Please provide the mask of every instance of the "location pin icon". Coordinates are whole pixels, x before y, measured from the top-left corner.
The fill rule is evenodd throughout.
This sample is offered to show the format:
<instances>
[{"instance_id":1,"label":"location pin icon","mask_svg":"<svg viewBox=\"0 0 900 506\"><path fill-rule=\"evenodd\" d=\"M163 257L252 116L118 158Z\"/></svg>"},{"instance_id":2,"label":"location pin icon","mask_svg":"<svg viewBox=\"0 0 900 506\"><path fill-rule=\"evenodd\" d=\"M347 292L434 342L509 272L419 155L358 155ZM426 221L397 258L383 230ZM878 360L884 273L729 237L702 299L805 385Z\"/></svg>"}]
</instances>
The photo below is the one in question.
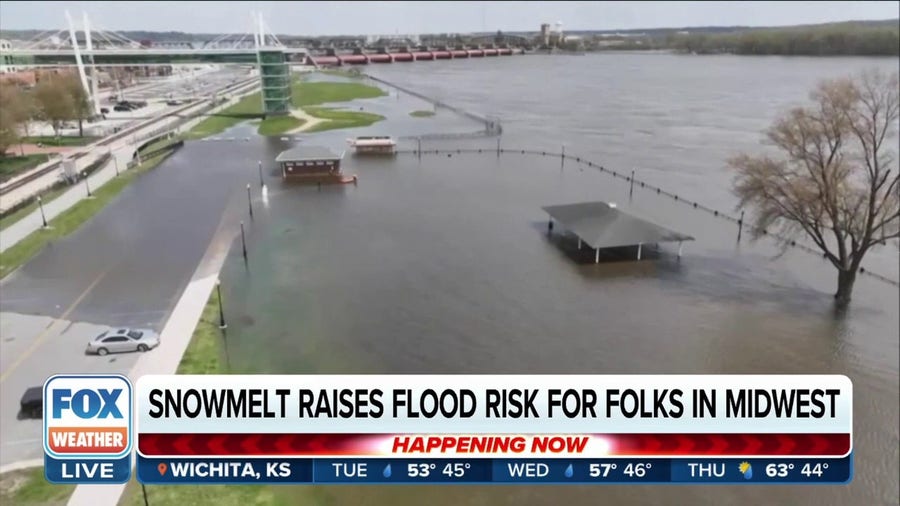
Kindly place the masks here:
<instances>
[{"instance_id":1,"label":"location pin icon","mask_svg":"<svg viewBox=\"0 0 900 506\"><path fill-rule=\"evenodd\" d=\"M158 465L158 470L160 474L161 475L165 475L166 472L168 467L166 463L161 463L159 464Z\"/></svg>"}]
</instances>

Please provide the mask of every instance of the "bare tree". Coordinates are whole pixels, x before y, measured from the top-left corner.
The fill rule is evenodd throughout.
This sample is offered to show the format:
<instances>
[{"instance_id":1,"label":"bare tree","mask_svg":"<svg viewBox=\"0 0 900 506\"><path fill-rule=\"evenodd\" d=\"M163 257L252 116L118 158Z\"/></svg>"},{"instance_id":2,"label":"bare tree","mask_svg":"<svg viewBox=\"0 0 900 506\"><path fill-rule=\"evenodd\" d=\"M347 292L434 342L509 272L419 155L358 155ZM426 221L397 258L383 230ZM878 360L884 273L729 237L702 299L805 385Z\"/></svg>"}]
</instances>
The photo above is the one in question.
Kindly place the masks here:
<instances>
[{"instance_id":1,"label":"bare tree","mask_svg":"<svg viewBox=\"0 0 900 506\"><path fill-rule=\"evenodd\" d=\"M774 122L766 136L782 153L782 157L739 155L728 161L737 171L734 189L741 202L755 210L756 236L769 227L779 227L786 241L803 234L807 235L838 270L838 284L835 299L839 305L846 305L850 300L855 280L864 256L874 245L900 236L900 179L893 150L896 146L895 129L898 118L898 76L871 70L857 77L824 81L811 94L812 106L792 109Z\"/></svg>"}]
</instances>

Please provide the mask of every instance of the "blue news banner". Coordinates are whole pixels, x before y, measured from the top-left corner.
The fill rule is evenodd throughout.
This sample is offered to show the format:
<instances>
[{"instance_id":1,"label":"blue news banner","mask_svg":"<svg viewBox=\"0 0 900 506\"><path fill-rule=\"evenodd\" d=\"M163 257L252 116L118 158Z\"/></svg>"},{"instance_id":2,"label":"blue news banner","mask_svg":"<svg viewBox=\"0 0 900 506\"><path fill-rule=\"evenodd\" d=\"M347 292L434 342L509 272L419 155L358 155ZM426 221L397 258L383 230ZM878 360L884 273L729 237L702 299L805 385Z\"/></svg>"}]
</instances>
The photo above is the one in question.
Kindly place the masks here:
<instances>
[{"instance_id":1,"label":"blue news banner","mask_svg":"<svg viewBox=\"0 0 900 506\"><path fill-rule=\"evenodd\" d=\"M442 484L608 484L636 483L715 484L843 484L851 481L853 474L852 455L842 458L784 458L762 459L669 458L620 459L405 459L353 458L331 459L251 458L147 458L137 455L138 480L145 484L409 484L419 483Z\"/></svg>"}]
</instances>

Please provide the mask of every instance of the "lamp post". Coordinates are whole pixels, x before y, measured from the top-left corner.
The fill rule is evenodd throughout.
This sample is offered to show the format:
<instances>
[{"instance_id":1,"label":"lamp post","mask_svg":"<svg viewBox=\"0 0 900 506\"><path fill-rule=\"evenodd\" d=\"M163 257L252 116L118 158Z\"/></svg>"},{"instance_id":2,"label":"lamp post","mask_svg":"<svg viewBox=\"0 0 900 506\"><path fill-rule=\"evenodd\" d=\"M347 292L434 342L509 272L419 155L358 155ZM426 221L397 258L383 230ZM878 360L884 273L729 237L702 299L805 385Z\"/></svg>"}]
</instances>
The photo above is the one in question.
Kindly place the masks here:
<instances>
[{"instance_id":1,"label":"lamp post","mask_svg":"<svg viewBox=\"0 0 900 506\"><path fill-rule=\"evenodd\" d=\"M117 157L113 155L114 165L115 172L115 176L118 177L119 175L119 170Z\"/></svg>"},{"instance_id":2,"label":"lamp post","mask_svg":"<svg viewBox=\"0 0 900 506\"><path fill-rule=\"evenodd\" d=\"M48 225L42 204L42 199L40 195L39 195L35 198L37 198L37 203L38 203L41 216L42 220L42 227L47 229Z\"/></svg>"},{"instance_id":3,"label":"lamp post","mask_svg":"<svg viewBox=\"0 0 900 506\"><path fill-rule=\"evenodd\" d=\"M245 222L241 221L240 226L242 246L242 253L245 264L247 263L248 259L247 249L246 244L245 238L244 223Z\"/></svg>"},{"instance_id":4,"label":"lamp post","mask_svg":"<svg viewBox=\"0 0 900 506\"><path fill-rule=\"evenodd\" d=\"M92 194L88 179L88 176L85 171L81 174L83 175L87 193L87 197L92 197Z\"/></svg>"},{"instance_id":5,"label":"lamp post","mask_svg":"<svg viewBox=\"0 0 900 506\"><path fill-rule=\"evenodd\" d=\"M216 280L216 285L218 301L219 311L219 328L223 330L227 328L227 325L225 321L223 309L223 303L221 293L221 285L220 280Z\"/></svg>"},{"instance_id":6,"label":"lamp post","mask_svg":"<svg viewBox=\"0 0 900 506\"><path fill-rule=\"evenodd\" d=\"M251 193L251 185L248 183L246 187L247 191L249 215L252 221L253 218L253 211Z\"/></svg>"},{"instance_id":7,"label":"lamp post","mask_svg":"<svg viewBox=\"0 0 900 506\"><path fill-rule=\"evenodd\" d=\"M258 161L258 170L260 185L262 188L264 185L263 176L261 162L262 161Z\"/></svg>"}]
</instances>

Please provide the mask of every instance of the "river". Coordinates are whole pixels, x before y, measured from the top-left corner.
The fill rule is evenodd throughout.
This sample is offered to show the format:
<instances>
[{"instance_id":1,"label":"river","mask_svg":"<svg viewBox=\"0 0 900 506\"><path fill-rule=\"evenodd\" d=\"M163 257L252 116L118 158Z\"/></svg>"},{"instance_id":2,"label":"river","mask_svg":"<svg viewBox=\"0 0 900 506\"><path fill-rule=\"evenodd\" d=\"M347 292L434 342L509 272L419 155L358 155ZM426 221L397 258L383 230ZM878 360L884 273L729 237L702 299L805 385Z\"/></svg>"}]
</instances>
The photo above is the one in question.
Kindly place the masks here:
<instances>
[{"instance_id":1,"label":"river","mask_svg":"<svg viewBox=\"0 0 900 506\"><path fill-rule=\"evenodd\" d=\"M726 158L738 151L761 151L761 132L780 109L803 102L816 81L876 66L896 71L897 59L748 57L610 53L584 56L528 56L479 60L371 66L364 70L463 108L501 118L504 149L565 150L678 193L680 202L638 187L631 199L627 182L559 158L495 152L497 139L427 140L423 148L484 147L484 154L401 154L394 160L345 159L345 172L359 174L359 186L315 188L281 185L271 160L290 140L191 143L175 156L208 167L227 165L237 151L258 149L266 162L271 191L264 204L255 196L256 214L248 226L249 265L244 266L237 245L221 273L229 323L227 346L232 369L238 372L307 373L846 373L854 383L855 479L847 486L692 487L688 486L504 487L281 487L274 492L292 497L313 495L322 504L432 505L617 504L745 505L750 504L896 504L898 500L898 286L860 275L851 309L836 313L831 302L837 273L819 257L791 248L782 255L771 240L736 240L737 226L684 203L695 201L723 212L735 213ZM653 261L591 263L558 234L548 238L542 205L603 199L696 238L678 259L672 246L663 246ZM440 110L434 118L410 119L405 113L428 105L395 95L352 104L391 118L363 132L411 135L444 130L463 132L478 126ZM864 263L871 269L897 280L898 248L890 244L873 252ZM305 136L303 142L338 146L358 132L340 131Z\"/></svg>"}]
</instances>

